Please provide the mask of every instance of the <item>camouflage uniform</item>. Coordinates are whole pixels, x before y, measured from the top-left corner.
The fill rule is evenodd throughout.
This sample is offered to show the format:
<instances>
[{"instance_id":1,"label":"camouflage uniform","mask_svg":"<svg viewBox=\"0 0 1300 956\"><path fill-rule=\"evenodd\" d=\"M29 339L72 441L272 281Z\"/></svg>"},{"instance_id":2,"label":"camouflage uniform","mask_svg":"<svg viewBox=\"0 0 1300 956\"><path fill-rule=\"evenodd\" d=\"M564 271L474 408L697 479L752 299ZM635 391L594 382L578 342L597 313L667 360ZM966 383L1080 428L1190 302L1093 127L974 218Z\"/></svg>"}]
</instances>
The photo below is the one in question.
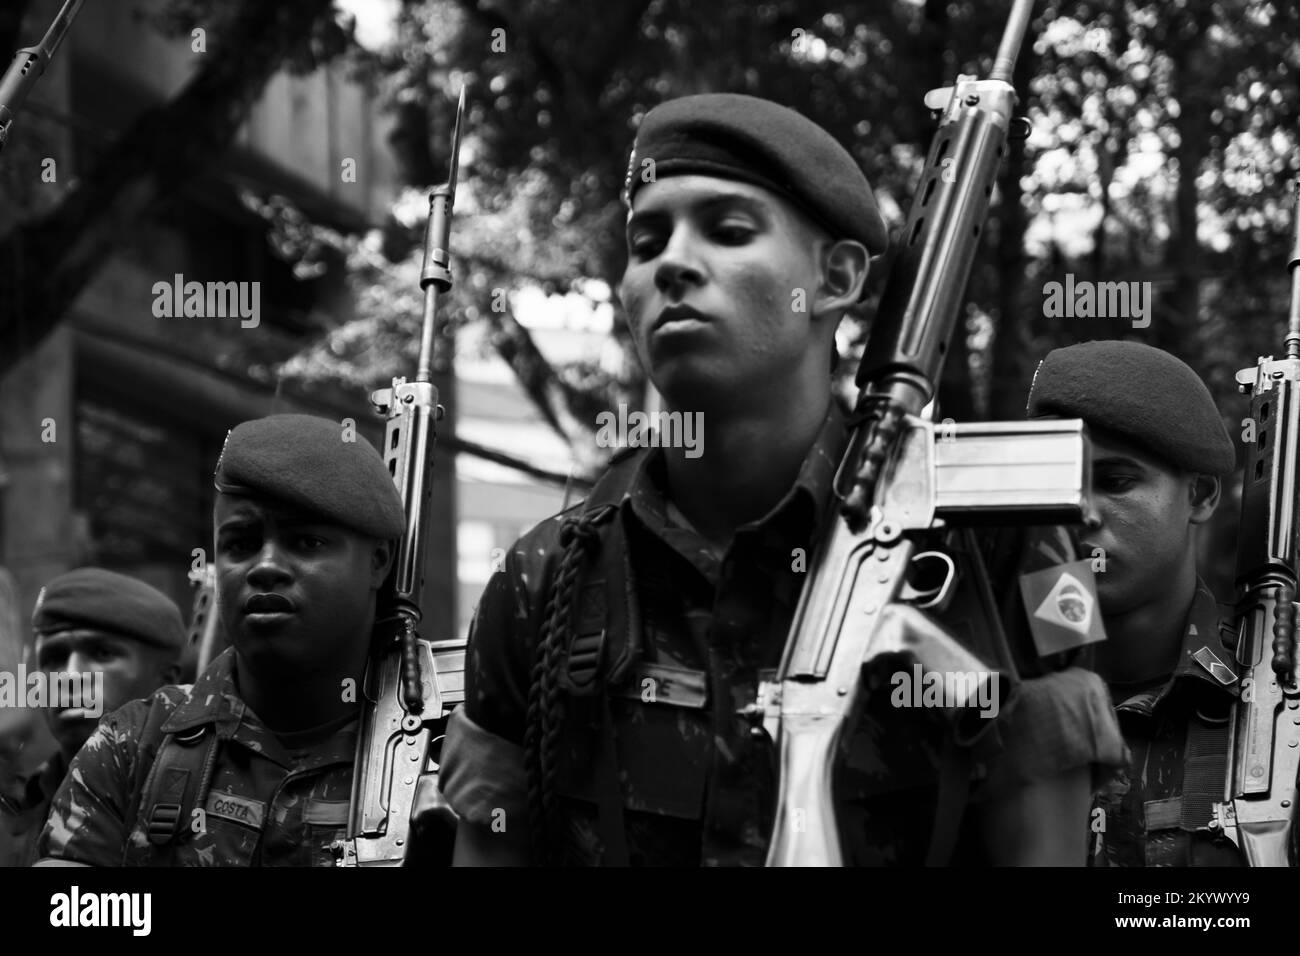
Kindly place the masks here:
<instances>
[{"instance_id":1,"label":"camouflage uniform","mask_svg":"<svg viewBox=\"0 0 1300 956\"><path fill-rule=\"evenodd\" d=\"M0 818L12 840L11 859L4 865L29 866L37 860L36 845L56 791L67 770L61 753L56 752L50 759L41 764L33 774L25 780L21 797L16 801L0 797Z\"/></svg>"},{"instance_id":2,"label":"camouflage uniform","mask_svg":"<svg viewBox=\"0 0 1300 956\"><path fill-rule=\"evenodd\" d=\"M233 678L234 650L226 650L192 685L164 687L147 700L134 701L106 718L73 761L67 778L58 792L38 846L38 855L101 866L138 865L212 866L216 865L333 866L330 845L346 828L358 723L354 714L342 725L289 735L273 733L261 723L237 694ZM203 807L203 832L188 832L161 851L149 844L142 800L145 782L163 738L142 739L153 708L164 708L164 732L184 735L201 728L217 734L216 762Z\"/></svg>"},{"instance_id":3,"label":"camouflage uniform","mask_svg":"<svg viewBox=\"0 0 1300 956\"><path fill-rule=\"evenodd\" d=\"M1131 763L1100 792L1094 806L1093 821L1104 821L1104 830L1091 835L1090 864L1097 866L1239 866L1243 863L1235 845L1207 826L1212 814L1210 804L1220 798L1225 774L1229 710L1237 691L1232 654L1224 650L1220 624L1232 621L1231 609L1217 604L1205 584L1200 581L1187 619L1180 660L1172 674L1141 685L1111 683L1111 688L1124 737L1131 751ZM1186 780L1200 780L1189 793Z\"/></svg>"},{"instance_id":4,"label":"camouflage uniform","mask_svg":"<svg viewBox=\"0 0 1300 956\"><path fill-rule=\"evenodd\" d=\"M776 672L805 577L795 549L811 556L815 531L827 513L833 477L847 438L842 417L834 407L790 491L764 519L740 528L722 559L672 511L665 496L662 451L639 451L634 479L621 507L641 615L642 648L630 679L609 688L628 854L631 865L759 865L764 859L775 799L775 756L765 736L756 735L736 712L754 701L759 681ZM531 662L560 548L560 515L523 536L485 589L471 630L465 704L453 717L444 748L440 784L459 816L482 825L527 818L523 747ZM937 764L947 728L933 711L892 709L887 690L872 695L837 782L846 861L855 864L917 864L923 862L935 821ZM1043 747L1024 742L1017 771L999 774L1012 785L1090 763L1117 764L1123 752L1104 690L1095 675L1074 672L1045 678L1057 691L1033 696L1039 707L1020 728L1043 726ZM600 744L580 709L565 715L557 779L567 862L594 866L603 856L591 762ZM995 758L1000 743L994 733L976 750L975 799L994 794L979 762ZM981 852L965 833L956 860L978 862ZM1087 734L1052 735L1064 726L1087 728Z\"/></svg>"}]
</instances>

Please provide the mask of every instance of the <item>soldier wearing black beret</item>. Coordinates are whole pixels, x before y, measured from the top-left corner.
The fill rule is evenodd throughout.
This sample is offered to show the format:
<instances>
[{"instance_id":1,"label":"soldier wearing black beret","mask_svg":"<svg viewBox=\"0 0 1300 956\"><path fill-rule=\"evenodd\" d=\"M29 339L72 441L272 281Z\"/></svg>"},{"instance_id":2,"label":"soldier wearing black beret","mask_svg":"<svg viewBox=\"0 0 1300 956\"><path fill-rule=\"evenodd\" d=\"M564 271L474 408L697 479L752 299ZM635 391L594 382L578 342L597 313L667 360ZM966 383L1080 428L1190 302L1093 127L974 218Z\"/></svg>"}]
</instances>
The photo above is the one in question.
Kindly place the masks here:
<instances>
[{"instance_id":1,"label":"soldier wearing black beret","mask_svg":"<svg viewBox=\"0 0 1300 956\"><path fill-rule=\"evenodd\" d=\"M1145 866L1238 865L1236 849L1208 827L1211 804L1221 799L1228 711L1237 688L1233 653L1222 641L1219 623L1231 620L1231 609L1219 605L1196 571L1195 529L1209 520L1220 500L1221 478L1235 468L1234 448L1208 389L1190 366L1162 350L1128 341L1095 341L1053 350L1038 367L1028 401L1029 417L1080 417L1089 425L1093 449L1093 492L1083 535L1085 551L1092 553L1108 640L1098 648L1098 668L1109 684L1131 758L1126 769L1101 792L1094 814L1090 858L1094 865Z\"/></svg>"},{"instance_id":2,"label":"soldier wearing black beret","mask_svg":"<svg viewBox=\"0 0 1300 956\"><path fill-rule=\"evenodd\" d=\"M55 794L75 755L95 730L100 718L133 700L143 698L178 678L185 633L177 605L160 591L136 579L103 569L89 567L72 570L53 579L40 591L32 617L34 662L44 675L45 699L40 702L59 750L28 779L19 805L0 804L6 826L16 833L21 829L24 848L19 862L26 866L35 861L35 845Z\"/></svg>"},{"instance_id":3,"label":"soldier wearing black beret","mask_svg":"<svg viewBox=\"0 0 1300 956\"><path fill-rule=\"evenodd\" d=\"M649 111L639 127L628 168L627 264L619 291L634 345L669 414L700 426L656 447L619 452L585 504L543 523L517 542L481 599L470 636L465 703L451 718L439 782L460 819L456 851L458 863L754 865L764 860L775 794L770 747L743 714L779 663L816 535L834 507L831 484L846 443L845 421L833 402L827 364L839 320L863 292L869 260L887 247L887 230L860 166L830 134L803 115L767 100L714 93L669 101ZM1082 834L1060 821L1087 817L1091 764L1118 761L1121 747L1100 681L1081 671L1036 698L1036 721L1057 730L1063 712L1088 729L1030 758L1014 739L1003 742L1016 773L988 772L1006 785L968 813L962 859L991 860L976 844L992 845L997 862L1051 862L1082 858ZM936 831L935 765L943 734L926 715L884 708L884 724L865 719L856 733L839 797L872 810L846 816L845 855L854 864L915 864L924 861Z\"/></svg>"},{"instance_id":4,"label":"soldier wearing black beret","mask_svg":"<svg viewBox=\"0 0 1300 956\"><path fill-rule=\"evenodd\" d=\"M98 865L333 865L331 844L344 833L351 788L360 692L379 592L405 524L400 497L377 451L338 423L308 416L281 415L243 423L230 432L216 467L214 521L219 615L229 646L189 687L165 687L147 701L136 701L104 722L73 764L78 773L59 792L39 847L47 862Z\"/></svg>"}]
</instances>

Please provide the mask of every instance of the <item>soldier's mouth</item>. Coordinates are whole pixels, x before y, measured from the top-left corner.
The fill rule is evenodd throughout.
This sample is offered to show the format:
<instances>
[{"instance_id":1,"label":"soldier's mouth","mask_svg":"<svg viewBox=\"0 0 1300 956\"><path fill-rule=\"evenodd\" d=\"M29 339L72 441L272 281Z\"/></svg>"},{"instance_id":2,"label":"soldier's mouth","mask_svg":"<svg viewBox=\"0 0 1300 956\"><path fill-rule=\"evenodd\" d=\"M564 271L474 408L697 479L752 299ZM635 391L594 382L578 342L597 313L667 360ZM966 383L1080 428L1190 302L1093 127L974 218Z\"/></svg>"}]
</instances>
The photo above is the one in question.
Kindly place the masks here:
<instances>
[{"instance_id":1,"label":"soldier's mouth","mask_svg":"<svg viewBox=\"0 0 1300 956\"><path fill-rule=\"evenodd\" d=\"M704 314L693 308L683 305L678 305L663 309L652 325L651 332L656 332L665 327L686 328L706 324L709 320Z\"/></svg>"},{"instance_id":2,"label":"soldier's mouth","mask_svg":"<svg viewBox=\"0 0 1300 956\"><path fill-rule=\"evenodd\" d=\"M286 596L279 593L270 592L254 594L247 598L243 605L244 621L255 627L274 627L285 623L293 618L298 610L294 602Z\"/></svg>"},{"instance_id":3,"label":"soldier's mouth","mask_svg":"<svg viewBox=\"0 0 1300 956\"><path fill-rule=\"evenodd\" d=\"M296 617L296 612L262 612L260 613L245 613L244 618L245 622L254 627L274 627L288 622Z\"/></svg>"}]
</instances>

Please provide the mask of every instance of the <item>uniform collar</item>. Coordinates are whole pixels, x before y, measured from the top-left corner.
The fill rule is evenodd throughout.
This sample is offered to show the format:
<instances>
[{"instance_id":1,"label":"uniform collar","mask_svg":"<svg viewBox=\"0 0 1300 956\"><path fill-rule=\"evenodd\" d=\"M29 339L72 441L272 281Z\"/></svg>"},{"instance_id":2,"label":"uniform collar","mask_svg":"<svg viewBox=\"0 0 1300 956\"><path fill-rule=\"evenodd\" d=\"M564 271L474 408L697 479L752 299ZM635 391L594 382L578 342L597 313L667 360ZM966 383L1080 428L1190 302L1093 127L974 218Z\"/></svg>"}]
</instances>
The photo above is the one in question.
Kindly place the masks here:
<instances>
[{"instance_id":1,"label":"uniform collar","mask_svg":"<svg viewBox=\"0 0 1300 956\"><path fill-rule=\"evenodd\" d=\"M356 718L343 723L327 740L314 742L303 762L297 760L295 752L261 722L238 694L234 678L235 654L233 648L228 648L213 660L188 691L188 696L162 725L162 732L184 736L200 727L213 725L219 738L235 741L286 768L308 769L336 763L349 763L355 758Z\"/></svg>"},{"instance_id":2,"label":"uniform collar","mask_svg":"<svg viewBox=\"0 0 1300 956\"><path fill-rule=\"evenodd\" d=\"M1202 681L1214 687L1232 692L1236 689L1237 676L1234 656L1226 651L1222 642L1220 623L1225 620L1231 620L1232 610L1219 604L1202 580L1198 578L1196 594L1186 623L1180 659L1172 679L1188 678Z\"/></svg>"},{"instance_id":3,"label":"uniform collar","mask_svg":"<svg viewBox=\"0 0 1300 956\"><path fill-rule=\"evenodd\" d=\"M1118 709L1149 714L1172 694L1176 687L1230 697L1236 696L1238 683L1234 656L1225 650L1221 641L1220 623L1231 618L1231 609L1219 604L1203 581L1198 577L1196 591L1184 623L1184 633L1178 662L1171 674L1162 681L1130 694L1117 704Z\"/></svg>"},{"instance_id":4,"label":"uniform collar","mask_svg":"<svg viewBox=\"0 0 1300 956\"><path fill-rule=\"evenodd\" d=\"M220 735L229 737L248 709L236 692L233 673L235 660L234 648L228 648L217 656L187 691L186 698L167 719L161 728L164 733L184 733L206 724L216 724Z\"/></svg>"},{"instance_id":5,"label":"uniform collar","mask_svg":"<svg viewBox=\"0 0 1300 956\"><path fill-rule=\"evenodd\" d=\"M818 434L803 462L791 488L762 519L742 526L739 531L763 526L785 511L795 499L803 499L811 504L814 526L819 528L831 501L834 477L847 443L847 432L844 415L833 396L829 409ZM665 487L665 460L662 448L652 448L641 458L623 502L624 508L630 509L643 524L652 529L661 529L668 523Z\"/></svg>"}]
</instances>

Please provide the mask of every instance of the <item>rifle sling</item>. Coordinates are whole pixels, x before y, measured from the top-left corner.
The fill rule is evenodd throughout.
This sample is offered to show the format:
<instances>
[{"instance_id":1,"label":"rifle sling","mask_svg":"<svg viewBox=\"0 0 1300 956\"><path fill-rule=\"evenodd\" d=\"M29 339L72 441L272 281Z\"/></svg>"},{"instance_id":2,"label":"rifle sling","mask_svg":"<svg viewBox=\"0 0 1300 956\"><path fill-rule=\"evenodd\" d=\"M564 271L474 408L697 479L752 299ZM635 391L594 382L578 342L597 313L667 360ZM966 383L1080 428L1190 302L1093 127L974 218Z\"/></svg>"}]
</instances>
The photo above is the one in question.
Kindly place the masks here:
<instances>
[{"instance_id":1,"label":"rifle sling","mask_svg":"<svg viewBox=\"0 0 1300 956\"><path fill-rule=\"evenodd\" d=\"M946 735L940 760L940 772L934 819L925 866L930 867L947 866L951 860L969 796L972 759L970 749L958 743L950 730Z\"/></svg>"},{"instance_id":2,"label":"rifle sling","mask_svg":"<svg viewBox=\"0 0 1300 956\"><path fill-rule=\"evenodd\" d=\"M1193 712L1187 722L1181 794L1164 799L1147 801L1144 806L1145 862L1147 866L1192 866L1193 833L1208 831L1213 814L1213 805L1222 798L1223 781L1227 768L1228 732L1225 724L1206 721Z\"/></svg>"},{"instance_id":3,"label":"rifle sling","mask_svg":"<svg viewBox=\"0 0 1300 956\"><path fill-rule=\"evenodd\" d=\"M625 867L629 865L622 792L618 776L617 745L617 732L610 707L608 689L602 686L599 705L600 725L598 731L599 741L593 773L597 800L597 827L604 848L602 866Z\"/></svg>"},{"instance_id":4,"label":"rifle sling","mask_svg":"<svg viewBox=\"0 0 1300 956\"><path fill-rule=\"evenodd\" d=\"M165 865L169 860L174 846L189 837L194 809L203 807L211 782L219 740L214 726L204 725L185 733L167 733L163 737L142 791L137 820L146 833L150 849L146 851L151 865Z\"/></svg>"}]
</instances>

